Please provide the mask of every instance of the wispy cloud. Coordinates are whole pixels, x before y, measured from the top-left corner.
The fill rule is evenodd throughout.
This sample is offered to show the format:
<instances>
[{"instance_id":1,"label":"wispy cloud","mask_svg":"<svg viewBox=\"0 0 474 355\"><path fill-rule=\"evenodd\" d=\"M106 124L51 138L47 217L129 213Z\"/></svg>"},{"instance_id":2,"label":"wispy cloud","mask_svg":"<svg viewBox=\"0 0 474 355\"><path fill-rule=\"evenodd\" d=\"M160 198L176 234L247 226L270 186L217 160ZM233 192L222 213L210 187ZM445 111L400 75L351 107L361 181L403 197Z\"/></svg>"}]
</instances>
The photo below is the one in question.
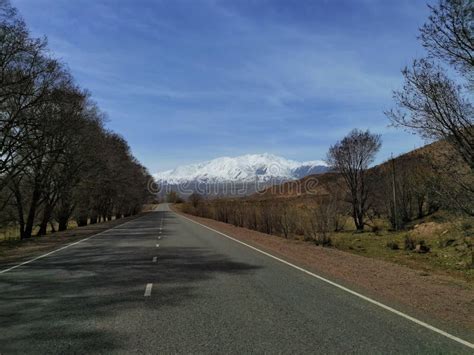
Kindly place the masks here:
<instances>
[{"instance_id":1,"label":"wispy cloud","mask_svg":"<svg viewBox=\"0 0 474 355\"><path fill-rule=\"evenodd\" d=\"M135 153L154 171L172 168L175 164L208 159L221 155L237 155L242 153L269 152L300 160L321 159L330 144L354 127L370 128L383 134L386 148L381 157L397 147L400 152L406 148L398 141L402 135L411 147L414 138L389 130L382 111L391 105L391 90L400 84L399 69L422 50L416 41L416 31L426 15L425 4L408 0L390 2L379 0L326 0L290 2L282 0L253 2L224 0L185 1L123 0L13 0L25 17L35 35L48 35L53 52L67 63L81 85L90 89L102 108L110 114L110 127L122 133L129 141Z\"/></svg>"}]
</instances>

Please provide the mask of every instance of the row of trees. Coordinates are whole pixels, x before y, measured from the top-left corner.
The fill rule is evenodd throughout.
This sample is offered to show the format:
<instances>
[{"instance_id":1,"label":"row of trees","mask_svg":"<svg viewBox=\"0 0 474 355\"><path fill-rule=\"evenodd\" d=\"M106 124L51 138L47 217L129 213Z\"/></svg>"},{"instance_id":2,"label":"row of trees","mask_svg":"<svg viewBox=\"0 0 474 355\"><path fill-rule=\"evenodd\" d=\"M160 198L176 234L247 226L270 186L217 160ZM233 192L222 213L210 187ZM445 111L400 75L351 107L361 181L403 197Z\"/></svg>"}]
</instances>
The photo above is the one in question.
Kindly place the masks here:
<instances>
[{"instance_id":1,"label":"row of trees","mask_svg":"<svg viewBox=\"0 0 474 355\"><path fill-rule=\"evenodd\" d=\"M147 196L146 189L150 175L131 154L129 146L122 137L104 128L104 115L90 97L89 93L76 85L71 75L64 65L52 57L48 51L46 40L32 38L25 23L7 0L0 0L0 219L1 226L18 225L21 238L29 238L37 229L39 234L45 234L49 224L54 230L56 221L60 230L66 229L70 219L74 217L79 225L95 223L101 219L111 219L113 215L119 217L137 213Z\"/></svg>"}]
</instances>

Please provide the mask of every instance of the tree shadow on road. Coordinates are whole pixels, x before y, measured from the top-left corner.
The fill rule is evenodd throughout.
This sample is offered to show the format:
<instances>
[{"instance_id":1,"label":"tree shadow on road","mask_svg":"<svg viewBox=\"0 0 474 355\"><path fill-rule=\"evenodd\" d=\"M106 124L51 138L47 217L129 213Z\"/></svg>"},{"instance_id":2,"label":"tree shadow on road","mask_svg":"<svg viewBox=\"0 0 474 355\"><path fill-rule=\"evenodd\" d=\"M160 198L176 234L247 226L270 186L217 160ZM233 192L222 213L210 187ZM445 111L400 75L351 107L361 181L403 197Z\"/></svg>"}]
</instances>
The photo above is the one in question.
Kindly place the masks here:
<instances>
[{"instance_id":1,"label":"tree shadow on road","mask_svg":"<svg viewBox=\"0 0 474 355\"><path fill-rule=\"evenodd\" d=\"M148 244L128 246L124 244L117 248L97 248L97 245L83 246L74 252L74 258L68 259L61 253L50 256L29 266L0 276L0 353L75 353L123 351L131 332L129 327L140 323L140 318L150 305L145 306L144 288L148 282L157 282L160 286L157 302L153 302L153 307L177 307L193 298L202 296L195 292L200 282L210 280L220 274L232 275L254 273L259 266L233 261L227 257L202 248L182 247L168 247L160 250L159 261L154 267L150 267L154 251L150 249ZM128 320L131 324L122 324Z\"/></svg>"}]
</instances>

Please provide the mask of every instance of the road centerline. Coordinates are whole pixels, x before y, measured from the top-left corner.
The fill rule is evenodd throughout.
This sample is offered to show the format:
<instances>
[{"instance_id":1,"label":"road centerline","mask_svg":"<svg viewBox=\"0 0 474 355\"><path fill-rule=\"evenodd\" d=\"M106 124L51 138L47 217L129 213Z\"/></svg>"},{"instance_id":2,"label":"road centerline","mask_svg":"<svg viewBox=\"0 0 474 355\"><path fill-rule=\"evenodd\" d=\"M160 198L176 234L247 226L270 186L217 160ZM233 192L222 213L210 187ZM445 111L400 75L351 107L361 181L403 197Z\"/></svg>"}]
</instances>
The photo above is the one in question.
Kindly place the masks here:
<instances>
[{"instance_id":1,"label":"road centerline","mask_svg":"<svg viewBox=\"0 0 474 355\"><path fill-rule=\"evenodd\" d=\"M148 297L151 296L152 289L153 285L152 283L148 283L146 286L145 290L144 297Z\"/></svg>"}]
</instances>

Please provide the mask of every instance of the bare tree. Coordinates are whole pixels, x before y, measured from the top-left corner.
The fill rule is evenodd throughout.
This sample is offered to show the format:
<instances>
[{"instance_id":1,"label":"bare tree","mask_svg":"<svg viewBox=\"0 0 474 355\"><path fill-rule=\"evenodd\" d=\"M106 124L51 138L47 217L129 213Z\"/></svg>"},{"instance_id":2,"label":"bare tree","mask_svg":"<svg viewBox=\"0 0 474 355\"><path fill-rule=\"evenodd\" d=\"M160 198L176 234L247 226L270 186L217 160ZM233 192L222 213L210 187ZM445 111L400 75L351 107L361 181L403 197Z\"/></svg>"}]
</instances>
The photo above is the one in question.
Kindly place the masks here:
<instances>
[{"instance_id":1,"label":"bare tree","mask_svg":"<svg viewBox=\"0 0 474 355\"><path fill-rule=\"evenodd\" d=\"M474 3L470 0L441 0L437 6L429 6L431 13L429 17L428 22L424 24L420 30L420 39L423 45L428 51L432 57L441 59L453 66L466 76L472 86L474 83L474 78L473 74L474 64Z\"/></svg>"},{"instance_id":2,"label":"bare tree","mask_svg":"<svg viewBox=\"0 0 474 355\"><path fill-rule=\"evenodd\" d=\"M430 6L431 14L427 22L420 30L420 40L429 53L430 59L415 60L412 65L403 70L404 84L402 89L394 92L394 98L397 108L385 113L393 124L417 133L427 140L443 140L451 145L442 151L433 152L434 170L448 183L443 183L439 192L444 204L454 206L458 209L472 215L474 211L472 202L474 198L474 108L470 100L474 86L474 3L468 0L440 0L436 6ZM467 88L450 79L445 68L439 64L444 63L450 65L468 80Z\"/></svg>"},{"instance_id":3,"label":"bare tree","mask_svg":"<svg viewBox=\"0 0 474 355\"><path fill-rule=\"evenodd\" d=\"M61 202L61 212L58 216L64 216L66 211L73 211L74 205L70 198L66 198L81 178L81 172L88 158L84 151L89 150L94 136L88 135L88 123L86 118L83 114L85 95L81 90L75 87L62 87L56 91L56 111L49 116L55 117L55 126L53 130L53 136L50 144L55 147L50 155L51 163L49 170L42 183L42 217L40 223L39 235L46 234L47 225L51 222L54 210L58 202ZM58 217L59 230L63 230L68 220L63 222L64 218Z\"/></svg>"},{"instance_id":4,"label":"bare tree","mask_svg":"<svg viewBox=\"0 0 474 355\"><path fill-rule=\"evenodd\" d=\"M245 223L245 211L243 203L235 201L232 201L231 208L231 212L230 219L232 224L238 227L243 227Z\"/></svg>"},{"instance_id":5,"label":"bare tree","mask_svg":"<svg viewBox=\"0 0 474 355\"><path fill-rule=\"evenodd\" d=\"M188 200L194 208L197 208L199 204L200 204L202 200L202 196L199 194L195 192L188 197Z\"/></svg>"},{"instance_id":6,"label":"bare tree","mask_svg":"<svg viewBox=\"0 0 474 355\"><path fill-rule=\"evenodd\" d=\"M23 146L31 130L35 128L39 122L36 114L39 109L43 110L51 98L51 89L67 78L59 63L46 55L46 41L30 38L26 25L8 1L0 0L0 174L7 173L11 176L14 173L20 173L23 162L30 157L24 155L20 157L17 153Z\"/></svg>"},{"instance_id":7,"label":"bare tree","mask_svg":"<svg viewBox=\"0 0 474 355\"><path fill-rule=\"evenodd\" d=\"M309 236L308 240L309 239L313 241L316 245L327 246L331 246L332 242L330 236L335 216L331 207L330 204L322 203L318 203L317 205L308 209L306 230L305 234Z\"/></svg>"},{"instance_id":8,"label":"bare tree","mask_svg":"<svg viewBox=\"0 0 474 355\"><path fill-rule=\"evenodd\" d=\"M27 112L29 123L21 124L19 129L24 130L25 134L22 138L22 145L16 152L14 161L21 162L21 171L14 169L8 170L5 175L5 181L15 197L21 236L23 239L31 236L39 206L43 203L45 187L52 176L55 167L62 156L66 142L63 130L66 116L63 115L65 107L56 87L50 87L46 95L46 101L39 104L32 110ZM68 75L61 70L58 76L65 75L56 85L62 85L70 80Z\"/></svg>"},{"instance_id":9,"label":"bare tree","mask_svg":"<svg viewBox=\"0 0 474 355\"><path fill-rule=\"evenodd\" d=\"M327 161L332 168L343 176L346 186L349 191L349 198L352 208L352 215L357 231L363 231L365 223L364 221L368 208L368 204L369 188L367 180L367 170L374 159L381 146L381 140L380 135L370 133L370 131L361 131L355 128L344 138L341 141L330 147L327 157Z\"/></svg>"},{"instance_id":10,"label":"bare tree","mask_svg":"<svg viewBox=\"0 0 474 355\"><path fill-rule=\"evenodd\" d=\"M262 201L259 205L259 231L268 234L274 234L275 228L275 207L272 201Z\"/></svg>"},{"instance_id":11,"label":"bare tree","mask_svg":"<svg viewBox=\"0 0 474 355\"><path fill-rule=\"evenodd\" d=\"M295 228L296 224L296 214L293 207L287 201L283 201L278 203L276 214L278 214L277 224L284 237L287 238L292 234Z\"/></svg>"},{"instance_id":12,"label":"bare tree","mask_svg":"<svg viewBox=\"0 0 474 355\"><path fill-rule=\"evenodd\" d=\"M398 108L391 110L386 113L394 125L404 127L409 130L417 132L426 139L444 139L454 147L468 166L474 171L474 128L473 124L474 110L472 105L462 94L461 88L446 76L439 68L427 59L415 60L411 68L406 68L402 71L405 81L403 88L394 92L394 98Z\"/></svg>"},{"instance_id":13,"label":"bare tree","mask_svg":"<svg viewBox=\"0 0 474 355\"><path fill-rule=\"evenodd\" d=\"M258 228L258 209L256 205L256 203L250 202L251 203L246 203L244 206L244 214L245 222L246 220L245 226L250 229L257 230Z\"/></svg>"}]
</instances>

